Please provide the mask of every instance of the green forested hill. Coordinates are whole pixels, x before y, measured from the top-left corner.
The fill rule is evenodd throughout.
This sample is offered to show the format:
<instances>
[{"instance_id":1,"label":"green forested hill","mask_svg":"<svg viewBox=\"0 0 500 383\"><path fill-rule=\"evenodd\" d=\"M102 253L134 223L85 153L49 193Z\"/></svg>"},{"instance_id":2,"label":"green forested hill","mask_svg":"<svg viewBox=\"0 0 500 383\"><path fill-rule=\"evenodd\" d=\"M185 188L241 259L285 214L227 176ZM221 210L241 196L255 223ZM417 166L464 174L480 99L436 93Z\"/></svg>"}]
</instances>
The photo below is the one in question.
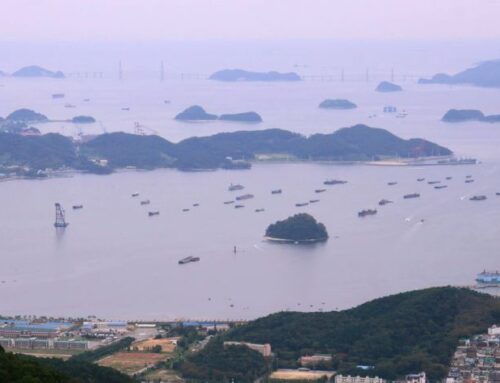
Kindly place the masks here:
<instances>
[{"instance_id":1,"label":"green forested hill","mask_svg":"<svg viewBox=\"0 0 500 383\"><path fill-rule=\"evenodd\" d=\"M270 343L281 365L295 366L297 358L302 355L316 353L328 353L334 355L333 367L342 373L367 373L355 370L357 365L371 365L376 367L368 373L390 379L403 374L425 370L432 380L440 379L445 376L450 359L456 347L459 338L487 331L488 326L500 322L500 300L491 296L474 292L469 290L449 287L443 287L408 292L377 299L348 310L337 312L318 312L314 313L282 312L252 321L229 332L226 337L233 340L241 340L258 343Z\"/></svg>"}]
</instances>

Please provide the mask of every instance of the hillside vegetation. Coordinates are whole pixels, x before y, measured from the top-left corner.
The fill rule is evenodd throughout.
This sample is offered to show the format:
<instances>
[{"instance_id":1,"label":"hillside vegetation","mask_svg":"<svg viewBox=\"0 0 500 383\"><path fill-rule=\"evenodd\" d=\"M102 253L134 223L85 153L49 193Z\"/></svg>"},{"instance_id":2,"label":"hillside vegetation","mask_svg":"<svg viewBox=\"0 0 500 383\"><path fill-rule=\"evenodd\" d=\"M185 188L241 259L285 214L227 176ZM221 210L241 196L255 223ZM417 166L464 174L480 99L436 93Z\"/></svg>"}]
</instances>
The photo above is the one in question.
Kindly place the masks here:
<instances>
[{"instance_id":1,"label":"hillside vegetation","mask_svg":"<svg viewBox=\"0 0 500 383\"><path fill-rule=\"evenodd\" d=\"M271 344L281 366L295 367L297 358L303 355L317 353L333 354L333 366L339 373L362 374L366 375L367 371L356 370L356 365L370 365L376 367L368 374L390 379L412 372L426 371L431 380L442 379L446 374L451 357L457 345L459 338L485 332L490 325L500 322L500 300L491 296L474 292L469 290L449 287L443 287L408 292L377 299L354 308L338 312L317 312L313 313L283 312L264 317L232 330L226 335L227 339Z\"/></svg>"}]
</instances>

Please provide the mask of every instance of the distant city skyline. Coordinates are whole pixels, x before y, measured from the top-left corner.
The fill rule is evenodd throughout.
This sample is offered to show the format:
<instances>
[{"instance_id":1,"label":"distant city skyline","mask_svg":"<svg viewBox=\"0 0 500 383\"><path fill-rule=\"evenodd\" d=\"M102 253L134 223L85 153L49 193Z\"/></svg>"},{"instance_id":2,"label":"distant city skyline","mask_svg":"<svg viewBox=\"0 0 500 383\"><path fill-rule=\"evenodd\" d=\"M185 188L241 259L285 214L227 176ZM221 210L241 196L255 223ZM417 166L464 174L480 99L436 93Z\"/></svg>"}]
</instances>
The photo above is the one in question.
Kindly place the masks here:
<instances>
[{"instance_id":1,"label":"distant city skyline","mask_svg":"<svg viewBox=\"0 0 500 383\"><path fill-rule=\"evenodd\" d=\"M233 40L333 39L371 39L384 40L401 39L424 40L494 39L500 37L500 26L497 22L497 17L500 13L500 0L428 0L412 1L390 0L159 0L37 0L3 0L0 16L0 41L39 42L55 41L96 42L150 41Z\"/></svg>"}]
</instances>

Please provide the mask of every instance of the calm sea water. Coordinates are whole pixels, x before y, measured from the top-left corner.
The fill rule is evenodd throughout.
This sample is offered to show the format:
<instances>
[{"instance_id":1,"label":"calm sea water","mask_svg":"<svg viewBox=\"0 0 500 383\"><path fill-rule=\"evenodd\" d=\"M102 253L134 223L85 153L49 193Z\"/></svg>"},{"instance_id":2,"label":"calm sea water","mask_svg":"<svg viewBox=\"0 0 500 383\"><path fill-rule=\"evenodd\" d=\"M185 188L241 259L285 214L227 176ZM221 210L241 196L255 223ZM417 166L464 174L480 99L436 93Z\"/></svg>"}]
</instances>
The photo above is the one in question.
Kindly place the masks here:
<instances>
[{"instance_id":1,"label":"calm sea water","mask_svg":"<svg viewBox=\"0 0 500 383\"><path fill-rule=\"evenodd\" d=\"M261 164L248 171L226 171L187 173L170 170L118 173L108 176L83 175L40 181L12 181L0 183L1 229L0 314L95 315L111 318L167 319L184 317L232 319L256 317L279 310L326 310L349 307L383 295L427 286L472 284L476 273L485 268L499 269L500 223L500 182L500 125L475 123L447 124L438 121L448 108L476 108L488 113L500 113L500 90L468 87L419 86L411 79L398 79L406 91L395 94L380 94L373 91L378 81L308 81L296 84L229 84L198 80L112 79L18 80L5 78L0 81L0 116L20 107L29 107L60 121L83 113L96 117L99 123L78 127L68 122L56 122L37 126L44 132L52 131L74 136L122 130L132 132L136 121L149 133L156 133L174 142L190 136L245 129L281 128L306 134L328 132L358 123L384 128L404 138L423 137L453 149L459 156L474 156L482 161L481 165L456 167L396 168L310 164ZM308 246L270 244L261 240L268 224L302 210L310 213L326 225L331 237L328 243ZM195 103L216 114L254 110L262 115L264 123L254 126L219 122L201 123L181 123L173 120L174 115ZM226 189L231 182L242 183L255 197L241 210L222 203L235 196ZM322 111L316 107L324 98L349 98L360 107L349 111ZM53 204L57 201L67 208L68 229L55 231ZM332 187L322 194L313 193L328 178L347 179L349 184ZM393 105L409 113L404 120L380 113L383 105ZM415 180L420 177L445 182L449 187L440 191ZM357 218L358 210L377 207L379 212L375 217ZM200 256L201 262L180 266L176 261L189 255ZM489 195L485 202L472 202L467 199L476 193ZM320 198L320 202L298 209L294 203ZM420 199L403 200L403 194L421 192ZM377 203L383 197L396 203L378 208ZM66 93L65 100L51 100L51 93ZM160 210L159 217L147 217L148 210ZM139 206L140 199L151 199L151 206ZM271 189L283 188L283 195L271 195ZM72 204L84 204L83 210L71 211ZM464 184L465 176L473 175L475 183ZM76 108L64 108L65 103L75 104ZM139 192L141 197L131 198L132 192Z\"/></svg>"}]
</instances>

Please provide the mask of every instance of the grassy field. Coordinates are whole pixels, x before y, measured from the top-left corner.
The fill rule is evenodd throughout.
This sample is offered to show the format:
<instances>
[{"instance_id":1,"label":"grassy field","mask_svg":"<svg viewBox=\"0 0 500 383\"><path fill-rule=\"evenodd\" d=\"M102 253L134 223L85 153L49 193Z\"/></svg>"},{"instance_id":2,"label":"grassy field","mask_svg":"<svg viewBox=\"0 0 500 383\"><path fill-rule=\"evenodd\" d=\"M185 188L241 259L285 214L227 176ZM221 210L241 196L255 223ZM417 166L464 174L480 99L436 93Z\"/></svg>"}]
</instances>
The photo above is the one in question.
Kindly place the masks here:
<instances>
[{"instance_id":1,"label":"grassy field","mask_svg":"<svg viewBox=\"0 0 500 383\"><path fill-rule=\"evenodd\" d=\"M159 362L167 360L169 355L156 353L136 352L117 352L98 361L99 365L113 368L121 372L131 375L137 373L143 369L151 367Z\"/></svg>"},{"instance_id":2,"label":"grassy field","mask_svg":"<svg viewBox=\"0 0 500 383\"><path fill-rule=\"evenodd\" d=\"M333 376L335 372L327 371L309 371L287 370L277 370L271 374L270 379L277 380L289 381L298 380L307 380L314 381L326 376L329 378Z\"/></svg>"},{"instance_id":3,"label":"grassy field","mask_svg":"<svg viewBox=\"0 0 500 383\"><path fill-rule=\"evenodd\" d=\"M175 350L176 346L174 342L177 338L166 338L164 339L149 339L133 343L131 346L133 350L137 349L139 351L147 351L156 346L161 346L162 352L167 353L171 353Z\"/></svg>"}]
</instances>

